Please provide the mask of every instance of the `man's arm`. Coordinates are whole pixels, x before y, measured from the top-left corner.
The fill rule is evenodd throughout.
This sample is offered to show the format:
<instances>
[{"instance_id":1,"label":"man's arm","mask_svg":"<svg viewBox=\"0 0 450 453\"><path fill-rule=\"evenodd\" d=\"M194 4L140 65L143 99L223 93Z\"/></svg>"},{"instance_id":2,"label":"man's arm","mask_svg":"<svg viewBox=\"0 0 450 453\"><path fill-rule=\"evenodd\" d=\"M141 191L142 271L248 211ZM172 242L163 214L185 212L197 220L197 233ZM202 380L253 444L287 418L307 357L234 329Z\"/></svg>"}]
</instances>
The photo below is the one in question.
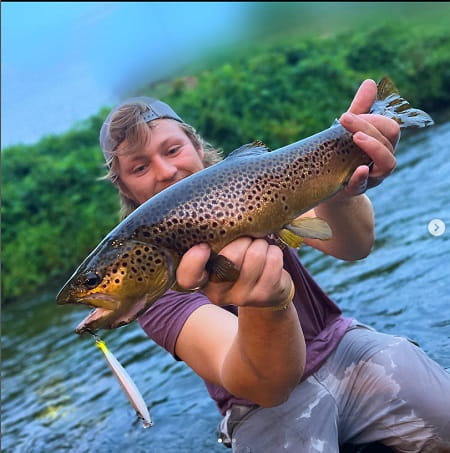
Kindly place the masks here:
<instances>
[{"instance_id":1,"label":"man's arm","mask_svg":"<svg viewBox=\"0 0 450 453\"><path fill-rule=\"evenodd\" d=\"M305 344L300 321L294 307L291 303L286 310L268 311L255 307L280 304L287 297L292 280L283 267L281 250L261 239L240 238L227 246L220 252L240 267L240 278L234 283L218 283L206 282L205 266L209 256L209 247L205 245L193 247L183 257L177 271L177 280L182 287L192 288L204 285L203 290L214 305L201 306L187 320L177 340L176 353L203 378L222 386L235 395L251 400L262 406L273 406L285 401L302 376L306 355ZM372 81L364 81L349 109L358 116L344 115L340 119L344 127L354 134L354 142L371 156L374 162L370 172L368 167L358 167L348 185L340 194L317 207L313 212L328 221L334 233L333 239L329 241L318 241L318 248L323 247L326 252L345 259L354 259L368 253L373 241L373 214L369 199L362 194L368 186L379 184L394 168L395 160L392 153L399 136L399 126L393 121L377 115L363 115L372 104L376 91L376 84ZM235 304L240 308L238 318L224 310L219 305Z\"/></svg>"},{"instance_id":2,"label":"man's arm","mask_svg":"<svg viewBox=\"0 0 450 453\"><path fill-rule=\"evenodd\" d=\"M337 199L331 199L327 202L304 214L305 217L318 217L326 221L332 230L332 238L326 241L315 239L304 239L304 243L321 251L327 254L343 260L353 261L361 259L367 256L371 251L374 241L374 214L371 203L368 197L363 195Z\"/></svg>"},{"instance_id":3,"label":"man's arm","mask_svg":"<svg viewBox=\"0 0 450 453\"><path fill-rule=\"evenodd\" d=\"M220 253L234 262L240 269L240 278L234 283L209 283L201 289L215 305L205 305L196 310L187 320L176 342L176 354L204 379L222 386L235 395L252 401L262 406L274 406L285 401L302 376L306 356L304 339L297 313L292 303L286 309L270 310L259 308L271 305L276 307L284 302L289 294L292 282L290 276L283 268L283 256L281 250L261 239L240 238L224 248ZM178 268L177 275L178 282L183 288L195 287L204 282L204 267L209 256L209 249L197 246L187 252ZM234 316L218 305L239 305L239 317Z\"/></svg>"},{"instance_id":4,"label":"man's arm","mask_svg":"<svg viewBox=\"0 0 450 453\"><path fill-rule=\"evenodd\" d=\"M376 83L371 80L365 80L357 92L348 112L341 116L340 122L353 136L354 143L369 155L373 161L371 168L367 166L361 166L356 169L348 184L342 191L332 198L322 203L304 216L317 216L327 221L333 232L333 238L328 241L305 239L305 243L314 247L328 254L344 260L355 260L363 258L370 253L374 240L374 214L370 200L363 194L367 188L373 187L381 183L394 170L396 162L394 155L394 150L400 135L399 125L391 119L378 115L367 114L375 99L377 90Z\"/></svg>"}]
</instances>

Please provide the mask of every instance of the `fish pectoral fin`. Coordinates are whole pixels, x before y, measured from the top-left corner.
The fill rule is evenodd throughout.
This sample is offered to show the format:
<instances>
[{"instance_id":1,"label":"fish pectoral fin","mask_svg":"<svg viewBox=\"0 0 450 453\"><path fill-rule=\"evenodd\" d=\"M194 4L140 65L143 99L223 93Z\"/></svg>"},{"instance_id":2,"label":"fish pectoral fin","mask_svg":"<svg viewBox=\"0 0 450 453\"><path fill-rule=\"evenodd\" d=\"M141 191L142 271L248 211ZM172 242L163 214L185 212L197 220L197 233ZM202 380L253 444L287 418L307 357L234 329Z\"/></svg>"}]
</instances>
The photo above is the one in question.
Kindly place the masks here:
<instances>
[{"instance_id":1,"label":"fish pectoral fin","mask_svg":"<svg viewBox=\"0 0 450 453\"><path fill-rule=\"evenodd\" d=\"M287 229L282 229L278 234L282 242L290 247L295 248L300 248L303 242L303 238Z\"/></svg>"},{"instance_id":2,"label":"fish pectoral fin","mask_svg":"<svg viewBox=\"0 0 450 453\"><path fill-rule=\"evenodd\" d=\"M285 226L286 229L295 234L303 238L327 240L331 239L332 233L330 226L323 220L317 217L304 217L293 220L290 224Z\"/></svg>"},{"instance_id":3,"label":"fish pectoral fin","mask_svg":"<svg viewBox=\"0 0 450 453\"><path fill-rule=\"evenodd\" d=\"M176 283L176 267L178 264L179 258L168 251L164 251L165 264L159 267L153 275L150 283L145 293L146 303L146 307L150 306L154 302Z\"/></svg>"},{"instance_id":4,"label":"fish pectoral fin","mask_svg":"<svg viewBox=\"0 0 450 453\"><path fill-rule=\"evenodd\" d=\"M209 272L209 280L213 282L232 282L237 280L240 272L233 262L224 256L218 254L212 253L210 258L207 263L206 268Z\"/></svg>"}]
</instances>

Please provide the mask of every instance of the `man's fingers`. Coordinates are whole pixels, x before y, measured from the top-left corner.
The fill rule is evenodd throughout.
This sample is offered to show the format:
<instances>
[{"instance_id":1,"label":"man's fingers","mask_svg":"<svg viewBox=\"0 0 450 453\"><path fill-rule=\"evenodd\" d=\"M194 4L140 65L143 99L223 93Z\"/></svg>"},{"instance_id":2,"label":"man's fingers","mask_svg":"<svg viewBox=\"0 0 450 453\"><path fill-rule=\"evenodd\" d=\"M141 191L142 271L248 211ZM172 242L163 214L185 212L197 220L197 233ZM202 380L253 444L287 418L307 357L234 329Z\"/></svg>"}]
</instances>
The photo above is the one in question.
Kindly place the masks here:
<instances>
[{"instance_id":1,"label":"man's fingers","mask_svg":"<svg viewBox=\"0 0 450 453\"><path fill-rule=\"evenodd\" d=\"M396 166L396 160L394 154L386 147L380 146L380 142L376 139L358 131L353 137L355 144L359 146L372 160L374 164L370 172L370 177L386 177L390 175Z\"/></svg>"},{"instance_id":2,"label":"man's fingers","mask_svg":"<svg viewBox=\"0 0 450 453\"><path fill-rule=\"evenodd\" d=\"M361 166L356 169L344 190L348 195L352 196L356 196L361 194L365 192L367 188L368 179L369 173L369 168L366 166Z\"/></svg>"},{"instance_id":3,"label":"man's fingers","mask_svg":"<svg viewBox=\"0 0 450 453\"><path fill-rule=\"evenodd\" d=\"M270 245L263 239L240 238L230 244L219 252L230 259L240 263L240 274L237 282L226 282L220 283L210 282L202 289L212 302L219 305L231 304L245 306L265 306L283 297L286 290L285 286L289 287L283 274L283 254L277 246ZM233 256L236 250L240 250L241 256Z\"/></svg>"},{"instance_id":4,"label":"man's fingers","mask_svg":"<svg viewBox=\"0 0 450 453\"><path fill-rule=\"evenodd\" d=\"M371 137L379 142L385 147L392 153L394 152L394 147L390 140L384 135L380 132L381 131L370 122L366 120L363 115L358 116L347 112L343 114L339 120L343 127L353 134L357 134L361 132L367 136ZM364 138L361 136L361 142Z\"/></svg>"},{"instance_id":5,"label":"man's fingers","mask_svg":"<svg viewBox=\"0 0 450 453\"><path fill-rule=\"evenodd\" d=\"M235 264L237 268L240 268L248 248L251 246L253 239L249 237L240 237L224 247L219 253L219 254L224 256Z\"/></svg>"},{"instance_id":6,"label":"man's fingers","mask_svg":"<svg viewBox=\"0 0 450 453\"><path fill-rule=\"evenodd\" d=\"M395 121L382 115L374 114L363 114L358 116L362 120L366 120L388 140L394 150L399 140L400 136L400 128L399 124Z\"/></svg>"},{"instance_id":7,"label":"man's fingers","mask_svg":"<svg viewBox=\"0 0 450 453\"><path fill-rule=\"evenodd\" d=\"M376 98L377 88L376 82L370 79L366 79L368 80L363 81L358 90L348 110L348 112L356 114L368 113L370 109Z\"/></svg>"},{"instance_id":8,"label":"man's fingers","mask_svg":"<svg viewBox=\"0 0 450 453\"><path fill-rule=\"evenodd\" d=\"M188 289L194 289L202 286L207 282L208 274L205 267L210 255L211 250L207 244L200 244L193 247L184 254L177 269L176 275L178 284L183 288Z\"/></svg>"}]
</instances>

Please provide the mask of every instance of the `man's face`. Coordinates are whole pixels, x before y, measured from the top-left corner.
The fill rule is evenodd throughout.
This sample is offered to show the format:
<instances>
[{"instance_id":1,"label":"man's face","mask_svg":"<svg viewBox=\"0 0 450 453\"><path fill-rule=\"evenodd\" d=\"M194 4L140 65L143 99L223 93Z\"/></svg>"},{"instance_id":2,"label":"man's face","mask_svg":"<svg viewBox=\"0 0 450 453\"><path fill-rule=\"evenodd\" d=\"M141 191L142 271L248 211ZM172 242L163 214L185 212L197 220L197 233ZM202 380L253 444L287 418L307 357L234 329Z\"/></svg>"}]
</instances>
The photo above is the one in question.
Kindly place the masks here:
<instances>
[{"instance_id":1,"label":"man's face","mask_svg":"<svg viewBox=\"0 0 450 453\"><path fill-rule=\"evenodd\" d=\"M177 121L169 119L159 119L153 121L149 140L140 150L129 154L118 154L120 186L125 195L141 204L159 192L184 178L204 169L203 159L204 155L203 149L197 150L194 146ZM126 147L126 143L120 145L119 150Z\"/></svg>"}]
</instances>

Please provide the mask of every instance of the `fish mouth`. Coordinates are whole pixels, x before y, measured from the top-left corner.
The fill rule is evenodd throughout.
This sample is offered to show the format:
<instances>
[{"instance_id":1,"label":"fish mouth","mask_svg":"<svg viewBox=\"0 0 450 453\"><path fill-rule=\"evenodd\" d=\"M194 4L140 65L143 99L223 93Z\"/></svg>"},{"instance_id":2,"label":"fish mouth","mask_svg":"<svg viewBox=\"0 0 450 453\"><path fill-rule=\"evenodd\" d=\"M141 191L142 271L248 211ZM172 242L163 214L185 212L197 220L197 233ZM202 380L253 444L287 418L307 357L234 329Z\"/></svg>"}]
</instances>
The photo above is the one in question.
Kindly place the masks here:
<instances>
[{"instance_id":1,"label":"fish mouth","mask_svg":"<svg viewBox=\"0 0 450 453\"><path fill-rule=\"evenodd\" d=\"M78 324L75 330L75 333L80 334L87 332L92 333L99 329L98 324L101 323L102 319L107 318L111 314L111 310L104 309L98 308L94 310Z\"/></svg>"},{"instance_id":2,"label":"fish mouth","mask_svg":"<svg viewBox=\"0 0 450 453\"><path fill-rule=\"evenodd\" d=\"M108 310L113 310L117 309L120 304L120 302L118 298L111 295L100 293L94 293L84 296L80 296L75 299L75 303L79 303L83 304L88 305L95 308L100 308Z\"/></svg>"},{"instance_id":3,"label":"fish mouth","mask_svg":"<svg viewBox=\"0 0 450 453\"><path fill-rule=\"evenodd\" d=\"M82 304L90 306L94 308L101 308L109 310L113 310L117 309L120 304L119 298L108 294L100 293L94 293L83 295L74 296L72 295L66 295L64 298L64 294L60 293L57 297L57 304L63 305L64 304Z\"/></svg>"},{"instance_id":4,"label":"fish mouth","mask_svg":"<svg viewBox=\"0 0 450 453\"><path fill-rule=\"evenodd\" d=\"M75 330L75 333L80 334L87 332L92 333L100 329L114 329L128 324L132 322L147 309L145 297L143 299L136 303L127 311L117 309L113 310L100 307L94 310L78 324Z\"/></svg>"}]
</instances>

